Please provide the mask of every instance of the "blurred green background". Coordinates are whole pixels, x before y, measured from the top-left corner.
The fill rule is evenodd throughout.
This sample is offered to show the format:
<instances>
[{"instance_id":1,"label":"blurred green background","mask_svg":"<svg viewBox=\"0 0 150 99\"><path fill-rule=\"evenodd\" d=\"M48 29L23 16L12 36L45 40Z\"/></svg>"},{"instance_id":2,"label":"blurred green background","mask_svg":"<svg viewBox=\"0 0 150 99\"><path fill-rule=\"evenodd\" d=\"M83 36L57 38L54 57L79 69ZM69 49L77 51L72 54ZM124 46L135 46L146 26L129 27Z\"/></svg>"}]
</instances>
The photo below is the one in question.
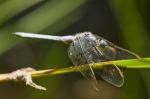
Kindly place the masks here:
<instances>
[{"instance_id":1,"label":"blurred green background","mask_svg":"<svg viewBox=\"0 0 150 99\"><path fill-rule=\"evenodd\" d=\"M32 67L37 69L60 68L71 66L73 65L68 57L67 52L68 45L59 42L44 40L21 38L12 35L12 33L18 31L49 34L50 35L73 35L79 32L90 31L103 37L116 44L117 45L130 50L137 53L142 57L150 57L150 32L150 11L149 13L150 5L150 0L0 0L0 73L10 72L17 69L25 67ZM47 91L40 91L25 85L23 82L6 82L0 83L0 99L150 99L150 69L128 69L125 74L125 85L121 88L117 88L99 79L100 92L96 92L92 87L90 82L84 79L83 78L80 73L73 73L36 78L34 81L43 86L47 88Z\"/></svg>"}]
</instances>

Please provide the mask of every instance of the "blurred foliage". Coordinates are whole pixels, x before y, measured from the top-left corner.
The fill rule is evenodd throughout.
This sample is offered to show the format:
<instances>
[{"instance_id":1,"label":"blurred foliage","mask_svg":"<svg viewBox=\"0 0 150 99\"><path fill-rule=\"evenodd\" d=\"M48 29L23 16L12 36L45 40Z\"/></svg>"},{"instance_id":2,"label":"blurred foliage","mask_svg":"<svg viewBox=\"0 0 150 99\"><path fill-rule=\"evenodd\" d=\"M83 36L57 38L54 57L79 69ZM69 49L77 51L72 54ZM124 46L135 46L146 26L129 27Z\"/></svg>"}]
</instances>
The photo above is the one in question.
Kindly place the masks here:
<instances>
[{"instance_id":1,"label":"blurred foliage","mask_svg":"<svg viewBox=\"0 0 150 99\"><path fill-rule=\"evenodd\" d=\"M30 39L20 38L13 35L12 36L12 32L19 31L50 34L53 35L67 35L85 31L90 31L94 33L104 37L116 44L130 50L140 54L142 57L146 57L150 56L149 50L150 50L149 42L150 38L149 34L150 28L149 10L150 2L149 0L92 0L23 0L0 0L0 60L0 67L1 73L8 72L20 68L27 66L33 67L37 69L41 69L61 67L68 66L72 65L72 64L67 56L67 47L69 46L62 43L51 41ZM90 86L89 82L83 79L79 73L74 73L63 75L65 76L60 75L35 79L38 83L48 88L46 92L37 91L29 87L25 87L23 83L12 83L14 82L2 83L0 85L0 97L3 99L11 99L13 96L13 99L44 99L69 99L99 99L100 97L106 99L112 99L112 97L115 99L123 98L128 99L150 99L150 80L149 76L150 74L149 69L128 69L125 74L125 85L121 88L116 88L100 80L100 88L104 91L99 93L95 92Z\"/></svg>"}]
</instances>

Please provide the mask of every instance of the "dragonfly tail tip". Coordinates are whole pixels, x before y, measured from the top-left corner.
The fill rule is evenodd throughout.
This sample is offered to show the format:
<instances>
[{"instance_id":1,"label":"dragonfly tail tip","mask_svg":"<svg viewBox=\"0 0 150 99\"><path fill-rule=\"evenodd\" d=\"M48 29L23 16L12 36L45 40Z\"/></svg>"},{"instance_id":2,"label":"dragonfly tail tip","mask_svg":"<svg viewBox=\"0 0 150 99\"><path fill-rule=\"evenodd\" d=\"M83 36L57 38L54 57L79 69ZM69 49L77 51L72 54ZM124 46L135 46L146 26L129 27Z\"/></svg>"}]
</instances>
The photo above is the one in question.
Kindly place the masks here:
<instances>
[{"instance_id":1,"label":"dragonfly tail tip","mask_svg":"<svg viewBox=\"0 0 150 99\"><path fill-rule=\"evenodd\" d=\"M13 32L12 34L17 36L24 37L24 32Z\"/></svg>"}]
</instances>

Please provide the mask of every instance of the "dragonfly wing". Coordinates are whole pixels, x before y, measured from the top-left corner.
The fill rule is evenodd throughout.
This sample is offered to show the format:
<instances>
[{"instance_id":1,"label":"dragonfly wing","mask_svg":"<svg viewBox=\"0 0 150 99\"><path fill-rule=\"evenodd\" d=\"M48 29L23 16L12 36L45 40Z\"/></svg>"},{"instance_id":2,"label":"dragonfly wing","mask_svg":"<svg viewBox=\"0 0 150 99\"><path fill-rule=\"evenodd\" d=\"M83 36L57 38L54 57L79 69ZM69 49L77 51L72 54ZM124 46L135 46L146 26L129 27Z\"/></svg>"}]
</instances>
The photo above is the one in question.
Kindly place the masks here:
<instances>
[{"instance_id":1,"label":"dragonfly wing","mask_svg":"<svg viewBox=\"0 0 150 99\"><path fill-rule=\"evenodd\" d=\"M99 70L94 71L99 75L106 81L111 84L115 86L120 87L124 84L124 76L121 70L119 70L121 69L114 65L108 65L110 66L106 66Z\"/></svg>"},{"instance_id":2,"label":"dragonfly wing","mask_svg":"<svg viewBox=\"0 0 150 99\"><path fill-rule=\"evenodd\" d=\"M105 59L101 61L104 61L120 60L124 59L139 58L137 54L136 56L136 54L125 49L119 47L108 41L103 38L100 37L98 38L99 42L97 42L97 44L96 48L101 54L104 58ZM105 66L100 70L96 71L97 73L98 74L106 81L115 86L120 87L122 86L124 82L124 78L123 73L124 68L119 68L118 66L114 65L108 65L110 66Z\"/></svg>"},{"instance_id":3,"label":"dragonfly wing","mask_svg":"<svg viewBox=\"0 0 150 99\"><path fill-rule=\"evenodd\" d=\"M80 43L82 43L82 39L80 38L81 39L77 39L73 42L72 43L69 48L69 51L68 51L70 59L71 59L74 65L79 66L77 65L82 65L84 66L80 66L79 69L79 70L84 77L90 79L96 80L95 75L92 69L88 64L89 64L89 59L87 59L87 55L85 54L85 50L86 50L85 46ZM88 53L87 50L86 52Z\"/></svg>"},{"instance_id":4,"label":"dragonfly wing","mask_svg":"<svg viewBox=\"0 0 150 99\"><path fill-rule=\"evenodd\" d=\"M141 57L135 53L125 49L117 46L115 44L114 46L116 47L114 47L116 50L116 58L115 56L116 60L132 59L139 58ZM112 45L112 44L111 43L111 45Z\"/></svg>"},{"instance_id":5,"label":"dragonfly wing","mask_svg":"<svg viewBox=\"0 0 150 99\"><path fill-rule=\"evenodd\" d=\"M74 65L79 66L77 65L82 65L84 66L80 66L79 69L79 70L81 73L85 78L93 80L93 84L96 89L97 90L98 90L97 87L97 82L93 69L87 64L94 63L93 59L94 61L93 57L97 57L97 52L94 52L97 50L93 49L94 44L93 46L93 43L86 38L82 37L79 37L75 39L74 42L73 41L69 48L69 56L72 61Z\"/></svg>"},{"instance_id":6,"label":"dragonfly wing","mask_svg":"<svg viewBox=\"0 0 150 99\"><path fill-rule=\"evenodd\" d=\"M124 82L124 78L123 71L120 71L124 69L122 67L122 69L117 67L116 65L109 65L107 66L103 66L102 69L96 70L95 72L99 75L106 81L111 84L115 86L120 87L122 86ZM114 56L116 52L113 53L113 52L106 51L105 53L104 49L102 50L97 47L96 48L99 52L100 54L101 52L101 55L99 54L102 58L102 55L104 57L102 61L106 61L115 60L114 57L116 56ZM110 52L111 55L109 55ZM114 49L113 50L114 52Z\"/></svg>"},{"instance_id":7,"label":"dragonfly wing","mask_svg":"<svg viewBox=\"0 0 150 99\"><path fill-rule=\"evenodd\" d=\"M134 58L139 56L131 52L121 48L108 41L101 37L94 35L90 33L85 33L83 34L77 35L72 43L69 48L69 56L72 61L74 65L83 65L85 66L80 66L79 69L82 74L85 78L88 78L94 80L95 83L96 81L96 80L94 72L90 66L87 64L93 63L116 60ZM122 86L124 82L124 78L122 70L124 69L120 68L116 67L118 66L112 65L110 66L105 66L101 69L96 71L104 80L115 86L119 86L118 87Z\"/></svg>"},{"instance_id":8,"label":"dragonfly wing","mask_svg":"<svg viewBox=\"0 0 150 99\"><path fill-rule=\"evenodd\" d=\"M130 51L115 45L109 41L103 38L100 38L100 40L97 44L97 48L103 56L104 56L106 60L118 60L131 59L140 58L138 55Z\"/></svg>"}]
</instances>

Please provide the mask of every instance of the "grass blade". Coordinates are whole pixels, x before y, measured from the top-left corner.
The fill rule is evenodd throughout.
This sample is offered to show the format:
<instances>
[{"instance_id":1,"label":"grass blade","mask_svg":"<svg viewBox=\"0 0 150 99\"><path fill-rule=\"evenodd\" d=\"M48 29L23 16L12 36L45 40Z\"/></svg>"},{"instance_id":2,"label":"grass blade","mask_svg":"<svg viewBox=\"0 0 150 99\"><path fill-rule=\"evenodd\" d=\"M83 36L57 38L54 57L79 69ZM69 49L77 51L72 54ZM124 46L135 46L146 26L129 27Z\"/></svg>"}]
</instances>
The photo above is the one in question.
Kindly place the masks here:
<instances>
[{"instance_id":1,"label":"grass blade","mask_svg":"<svg viewBox=\"0 0 150 99\"><path fill-rule=\"evenodd\" d=\"M103 67L104 66L105 66L109 65L114 64L120 67L127 68L150 68L150 58L143 58L139 59L135 59L123 60L109 61L97 63L92 64L88 64L94 69L99 69ZM48 75L60 74L72 72L78 72L78 68L79 70L78 66L74 66L72 67L64 68L56 69L52 69L42 70L36 71L31 73L33 77Z\"/></svg>"}]
</instances>

